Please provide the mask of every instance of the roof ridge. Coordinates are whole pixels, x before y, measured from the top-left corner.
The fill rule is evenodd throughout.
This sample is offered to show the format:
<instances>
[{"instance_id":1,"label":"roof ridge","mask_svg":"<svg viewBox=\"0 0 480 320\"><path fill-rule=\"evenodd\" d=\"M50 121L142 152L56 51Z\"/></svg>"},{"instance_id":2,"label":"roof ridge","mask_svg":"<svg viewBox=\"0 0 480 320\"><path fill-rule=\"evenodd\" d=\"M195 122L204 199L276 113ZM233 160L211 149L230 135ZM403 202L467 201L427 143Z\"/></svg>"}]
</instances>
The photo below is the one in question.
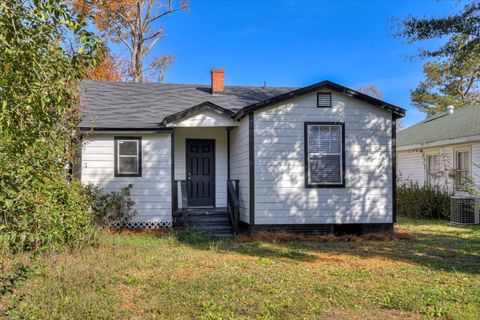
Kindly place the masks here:
<instances>
[{"instance_id":1,"label":"roof ridge","mask_svg":"<svg viewBox=\"0 0 480 320\"><path fill-rule=\"evenodd\" d=\"M152 86L150 85L159 86L186 86L193 87L191 86L206 87L210 87L210 84L185 83L169 83L147 82L136 82L120 81L98 80L85 79L80 82L86 82L95 83L102 82L100 83L115 84L125 85ZM265 86L259 85L261 86L247 85L225 85L225 88L250 88L269 89L276 88L287 89L302 88L299 86Z\"/></svg>"}]
</instances>

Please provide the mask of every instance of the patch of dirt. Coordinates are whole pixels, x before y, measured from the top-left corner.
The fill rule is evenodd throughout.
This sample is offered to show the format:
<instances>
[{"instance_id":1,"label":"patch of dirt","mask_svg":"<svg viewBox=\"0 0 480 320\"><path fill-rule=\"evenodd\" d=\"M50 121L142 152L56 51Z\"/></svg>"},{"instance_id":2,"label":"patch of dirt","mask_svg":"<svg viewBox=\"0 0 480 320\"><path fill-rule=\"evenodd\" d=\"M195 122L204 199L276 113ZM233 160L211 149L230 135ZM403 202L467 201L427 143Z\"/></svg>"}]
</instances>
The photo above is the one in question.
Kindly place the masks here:
<instances>
[{"instance_id":1,"label":"patch of dirt","mask_svg":"<svg viewBox=\"0 0 480 320\"><path fill-rule=\"evenodd\" d=\"M407 313L403 311L395 310L361 310L363 311L355 310L340 310L333 310L327 311L326 315L319 318L325 320L343 319L354 320L373 320L396 319L419 319L423 318L420 315L412 313Z\"/></svg>"},{"instance_id":2,"label":"patch of dirt","mask_svg":"<svg viewBox=\"0 0 480 320\"><path fill-rule=\"evenodd\" d=\"M239 235L235 240L239 242L251 242L257 240L261 240L270 242L274 242L278 241L283 242L293 241L306 242L315 242L319 243L332 242L351 242L374 241L410 240L415 240L415 237L403 230L397 230L394 232L387 232L373 233L359 236L355 235L346 235L336 236L332 234L330 235L308 235L285 232L260 232L252 236L244 234Z\"/></svg>"}]
</instances>

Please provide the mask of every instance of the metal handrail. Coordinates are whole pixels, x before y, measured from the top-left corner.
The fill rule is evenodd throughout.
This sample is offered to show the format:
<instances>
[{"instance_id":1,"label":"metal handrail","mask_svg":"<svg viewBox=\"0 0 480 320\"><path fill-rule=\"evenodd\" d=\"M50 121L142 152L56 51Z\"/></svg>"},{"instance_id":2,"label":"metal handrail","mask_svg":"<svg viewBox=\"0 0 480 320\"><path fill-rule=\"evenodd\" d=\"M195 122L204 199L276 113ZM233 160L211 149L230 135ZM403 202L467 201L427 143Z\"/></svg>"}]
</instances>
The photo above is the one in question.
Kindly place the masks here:
<instances>
[{"instance_id":1,"label":"metal handrail","mask_svg":"<svg viewBox=\"0 0 480 320\"><path fill-rule=\"evenodd\" d=\"M181 202L181 209L183 217L185 227L188 227L188 197L187 193L186 180L176 180L175 182L174 193L174 208L177 212L178 211L179 205L179 199ZM180 189L181 197L182 198L178 199L178 184L180 184Z\"/></svg>"},{"instance_id":2,"label":"metal handrail","mask_svg":"<svg viewBox=\"0 0 480 320\"><path fill-rule=\"evenodd\" d=\"M238 235L239 231L239 206L240 208L239 199L239 180L227 180L227 209L229 213L234 235Z\"/></svg>"}]
</instances>

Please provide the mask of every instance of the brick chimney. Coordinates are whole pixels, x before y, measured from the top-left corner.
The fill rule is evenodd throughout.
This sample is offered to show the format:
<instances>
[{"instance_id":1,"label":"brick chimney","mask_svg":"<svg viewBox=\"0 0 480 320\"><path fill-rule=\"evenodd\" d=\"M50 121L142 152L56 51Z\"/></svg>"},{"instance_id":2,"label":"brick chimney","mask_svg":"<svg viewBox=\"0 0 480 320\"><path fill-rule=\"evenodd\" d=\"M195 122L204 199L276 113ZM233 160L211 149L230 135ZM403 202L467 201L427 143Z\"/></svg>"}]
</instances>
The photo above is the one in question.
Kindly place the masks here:
<instances>
[{"instance_id":1,"label":"brick chimney","mask_svg":"<svg viewBox=\"0 0 480 320\"><path fill-rule=\"evenodd\" d=\"M219 93L224 92L224 70L225 69L222 68L218 69L212 69L211 72L211 93Z\"/></svg>"}]
</instances>

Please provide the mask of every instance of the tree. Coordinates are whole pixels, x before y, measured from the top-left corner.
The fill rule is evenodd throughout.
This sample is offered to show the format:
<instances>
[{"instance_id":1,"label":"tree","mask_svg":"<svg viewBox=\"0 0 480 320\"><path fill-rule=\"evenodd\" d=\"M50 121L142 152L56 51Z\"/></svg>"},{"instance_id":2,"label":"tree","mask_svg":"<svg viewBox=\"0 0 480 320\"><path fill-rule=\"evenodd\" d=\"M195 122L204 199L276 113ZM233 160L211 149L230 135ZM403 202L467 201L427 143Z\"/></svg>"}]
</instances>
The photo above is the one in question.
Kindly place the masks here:
<instances>
[{"instance_id":1,"label":"tree","mask_svg":"<svg viewBox=\"0 0 480 320\"><path fill-rule=\"evenodd\" d=\"M163 27L158 25L159 20L166 16L178 11L184 10L188 9L187 0L72 0L73 4L76 9L83 13L91 13L93 22L100 32L105 40L112 41L116 43L122 43L128 50L130 57L128 61L128 74L132 81L137 82L149 81L155 78L163 80L167 66L173 62L173 56L169 55L154 58L148 67L144 67L144 60L157 42L165 36Z\"/></svg>"},{"instance_id":2,"label":"tree","mask_svg":"<svg viewBox=\"0 0 480 320\"><path fill-rule=\"evenodd\" d=\"M100 40L86 29L80 18L72 14L62 0L1 0L0 5L0 198L0 251L6 247L12 250L34 249L44 245L75 245L90 237L91 225L87 199L84 195L80 183L69 180L64 165L73 159L72 135L78 122L78 83L85 75L85 70L94 66L94 60ZM67 35L77 38L78 48L73 52L64 41Z\"/></svg>"},{"instance_id":3,"label":"tree","mask_svg":"<svg viewBox=\"0 0 480 320\"><path fill-rule=\"evenodd\" d=\"M453 104L457 107L463 107L478 104L479 90L478 83L480 79L480 2L474 1L465 5L463 11L439 18L419 18L411 16L399 24L400 29L396 36L407 38L408 43L440 38L446 38L445 44L435 49L429 49L421 48L418 55L422 58L432 58L436 61L426 63L424 67L425 81L420 82L417 88L411 91L411 99L419 109L430 114L443 111L446 105Z\"/></svg>"},{"instance_id":4,"label":"tree","mask_svg":"<svg viewBox=\"0 0 480 320\"><path fill-rule=\"evenodd\" d=\"M464 55L469 55L472 51L479 52L480 48L480 44L479 40L480 34L480 2L473 1L464 7L463 12L452 14L442 18L419 18L410 16L399 25L400 29L396 36L404 37L410 43L444 37L448 37L444 45L436 49L420 49L419 55L423 57L449 57L456 56L459 58ZM463 42L463 46L458 45Z\"/></svg>"},{"instance_id":5,"label":"tree","mask_svg":"<svg viewBox=\"0 0 480 320\"><path fill-rule=\"evenodd\" d=\"M451 60L443 62L429 62L424 65L424 70L425 80L420 82L416 89L411 91L411 98L414 105L420 110L430 115L440 112L445 111L447 106L452 105L458 108L480 104L480 89L479 85L480 75L480 64L476 61L467 60L460 63L455 63Z\"/></svg>"},{"instance_id":6,"label":"tree","mask_svg":"<svg viewBox=\"0 0 480 320\"><path fill-rule=\"evenodd\" d=\"M105 47L99 51L99 57L100 61L93 67L86 69L86 77L91 80L119 81L121 81L122 77L119 63L116 57L111 54L110 50L106 47Z\"/></svg>"},{"instance_id":7,"label":"tree","mask_svg":"<svg viewBox=\"0 0 480 320\"><path fill-rule=\"evenodd\" d=\"M383 96L381 92L377 89L376 85L372 85L370 86L358 87L357 90L358 91L367 95L373 96L374 97L378 99L381 99Z\"/></svg>"}]
</instances>

